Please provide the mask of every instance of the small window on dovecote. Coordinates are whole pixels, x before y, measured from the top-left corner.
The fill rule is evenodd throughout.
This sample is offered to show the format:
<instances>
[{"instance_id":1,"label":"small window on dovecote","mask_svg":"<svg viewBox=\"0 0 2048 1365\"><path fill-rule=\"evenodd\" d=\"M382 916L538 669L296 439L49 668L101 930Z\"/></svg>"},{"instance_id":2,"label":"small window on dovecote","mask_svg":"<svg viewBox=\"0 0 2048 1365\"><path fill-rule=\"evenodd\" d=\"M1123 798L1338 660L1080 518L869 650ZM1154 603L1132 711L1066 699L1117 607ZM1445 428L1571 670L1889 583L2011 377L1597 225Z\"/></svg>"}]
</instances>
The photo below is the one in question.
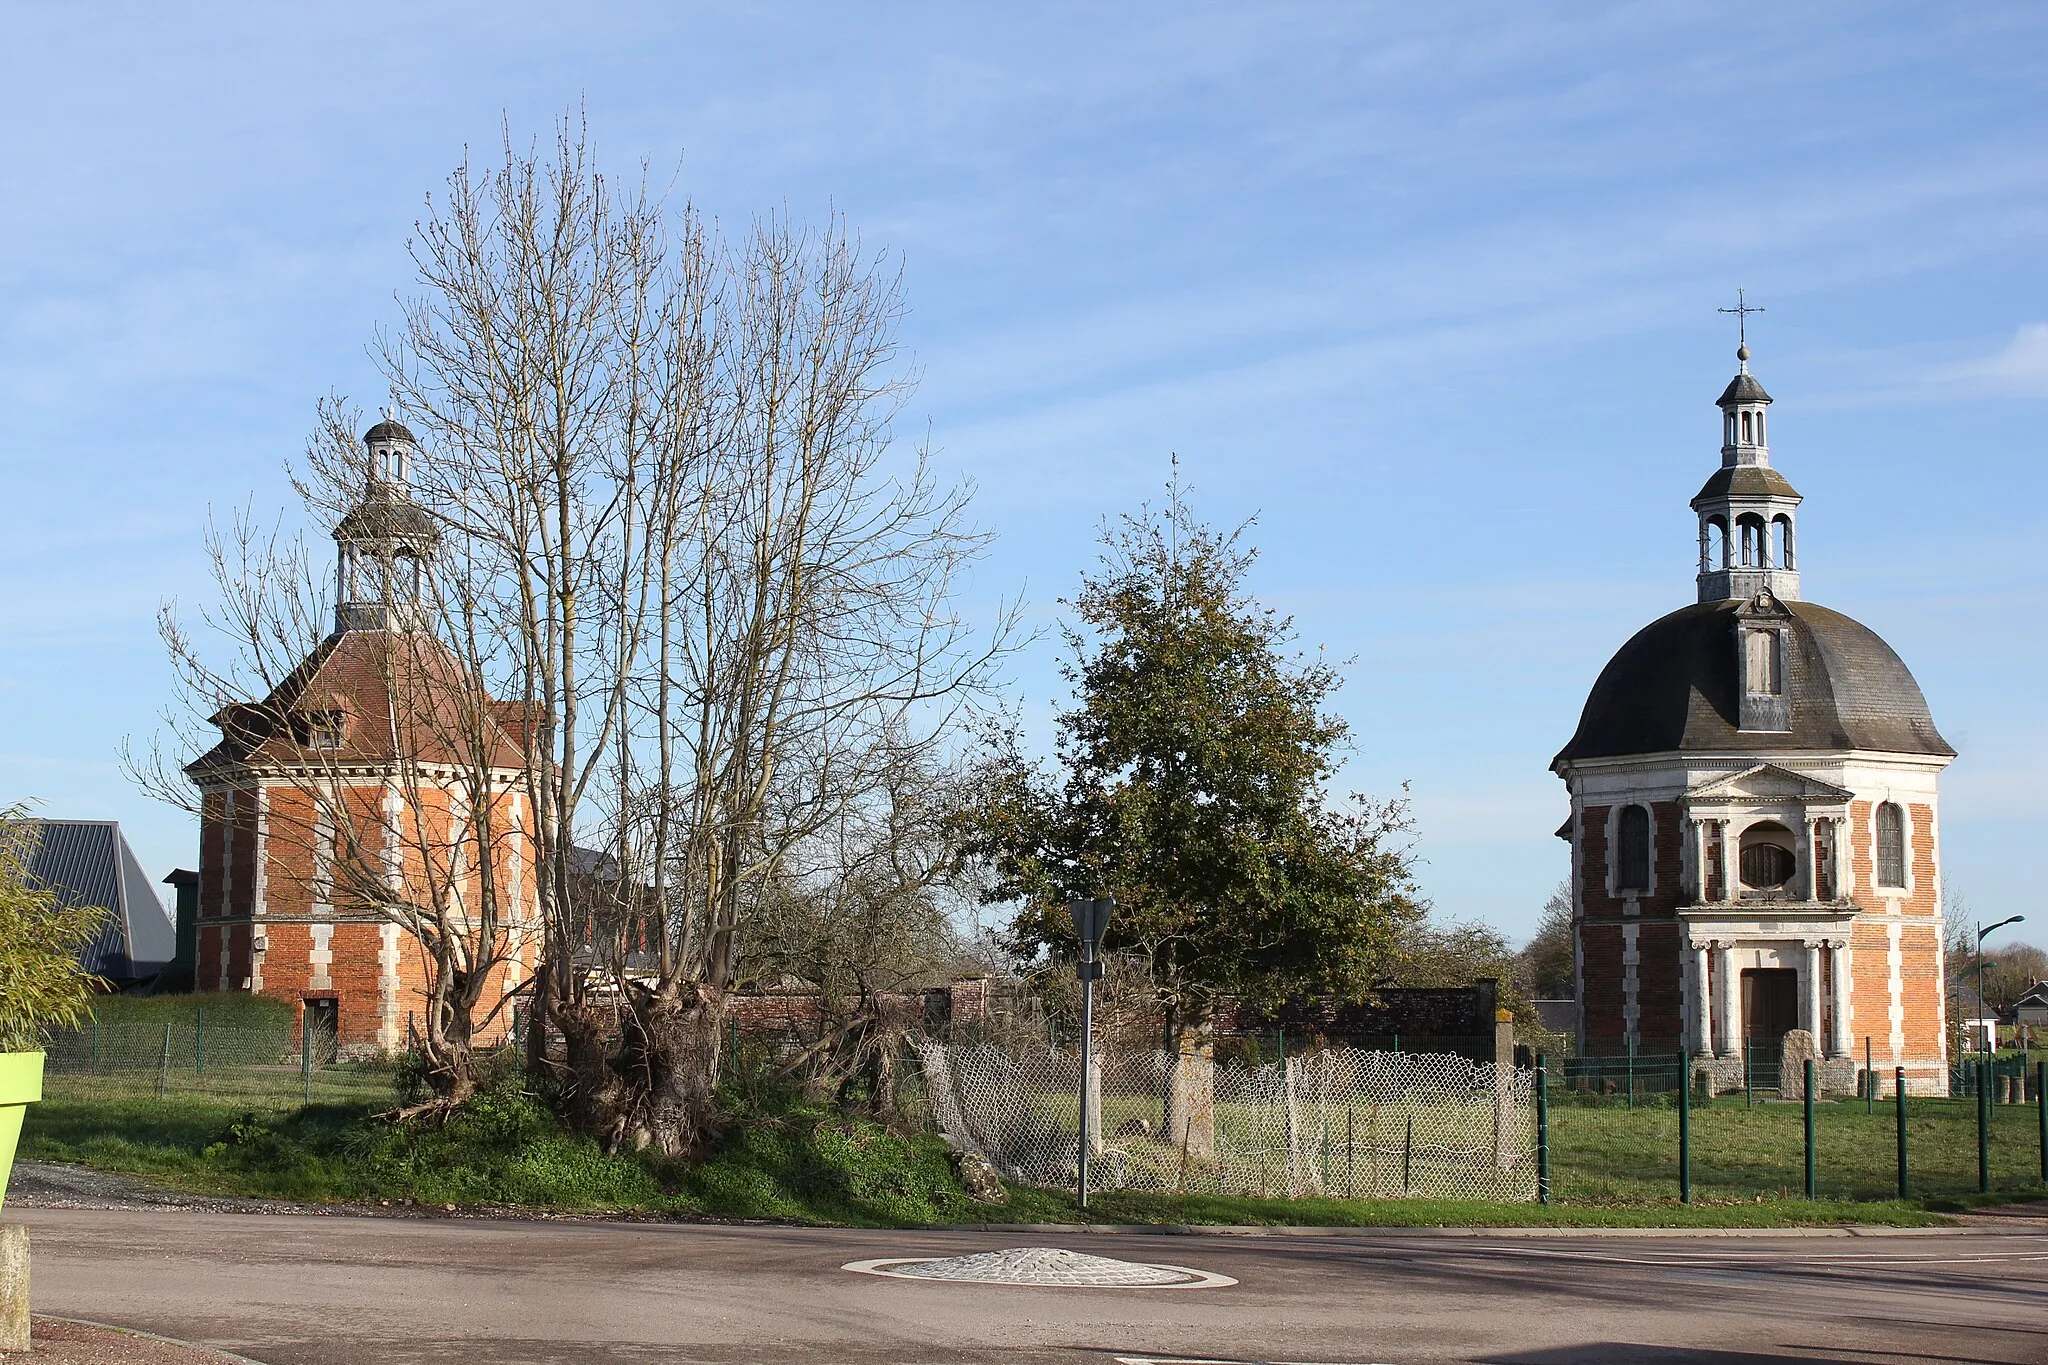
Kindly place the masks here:
<instances>
[{"instance_id":1,"label":"small window on dovecote","mask_svg":"<svg viewBox=\"0 0 2048 1365\"><path fill-rule=\"evenodd\" d=\"M1650 862L1650 822L1647 810L1638 804L1622 808L1619 816L1617 886L1618 890L1639 892L1648 890Z\"/></svg>"},{"instance_id":2,"label":"small window on dovecote","mask_svg":"<svg viewBox=\"0 0 2048 1365\"><path fill-rule=\"evenodd\" d=\"M293 719L294 739L303 747L319 750L337 750L343 747L345 735L344 717L341 711L325 710L295 713Z\"/></svg>"}]
</instances>

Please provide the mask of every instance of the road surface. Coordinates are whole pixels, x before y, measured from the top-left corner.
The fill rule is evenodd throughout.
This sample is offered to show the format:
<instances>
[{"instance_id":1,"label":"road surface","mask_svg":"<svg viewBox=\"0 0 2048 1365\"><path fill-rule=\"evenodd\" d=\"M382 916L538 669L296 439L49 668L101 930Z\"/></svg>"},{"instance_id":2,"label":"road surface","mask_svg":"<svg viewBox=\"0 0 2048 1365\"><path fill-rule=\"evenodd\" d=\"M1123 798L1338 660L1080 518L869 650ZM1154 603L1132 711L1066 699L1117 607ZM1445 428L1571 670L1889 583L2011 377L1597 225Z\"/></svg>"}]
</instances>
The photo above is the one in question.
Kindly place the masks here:
<instances>
[{"instance_id":1,"label":"road surface","mask_svg":"<svg viewBox=\"0 0 2048 1365\"><path fill-rule=\"evenodd\" d=\"M1366 1235L1219 1237L998 1232L926 1232L212 1212L173 1208L9 1208L33 1232L35 1311L118 1324L216 1346L274 1365L398 1365L402 1363L801 1362L819 1365L1071 1365L1194 1358L1235 1362L1561 1362L1710 1361L2048 1362L2048 1237L2026 1230L1922 1236L1708 1238ZM1120 1259L1185 1265L1237 1278L1238 1285L1188 1290L1072 1290L922 1283L843 1272L843 1263L867 1258L958 1253L1048 1244Z\"/></svg>"}]
</instances>

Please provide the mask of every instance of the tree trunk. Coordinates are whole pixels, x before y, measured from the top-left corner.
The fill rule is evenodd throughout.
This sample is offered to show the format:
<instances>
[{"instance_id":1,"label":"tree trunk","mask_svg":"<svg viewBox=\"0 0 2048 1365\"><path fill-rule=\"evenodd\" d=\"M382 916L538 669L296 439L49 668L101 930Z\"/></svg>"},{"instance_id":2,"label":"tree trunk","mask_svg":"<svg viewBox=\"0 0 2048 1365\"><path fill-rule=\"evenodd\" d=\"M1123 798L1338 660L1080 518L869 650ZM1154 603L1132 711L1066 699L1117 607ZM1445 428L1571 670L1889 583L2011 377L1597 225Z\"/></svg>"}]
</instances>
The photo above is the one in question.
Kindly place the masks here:
<instances>
[{"instance_id":1,"label":"tree trunk","mask_svg":"<svg viewBox=\"0 0 2048 1365\"><path fill-rule=\"evenodd\" d=\"M1169 1012L1168 1035L1168 1057L1163 1130L1166 1141L1191 1159L1212 1160L1216 1153L1215 1120L1215 1069L1213 1035L1206 1016L1185 1022L1177 1012Z\"/></svg>"}]
</instances>

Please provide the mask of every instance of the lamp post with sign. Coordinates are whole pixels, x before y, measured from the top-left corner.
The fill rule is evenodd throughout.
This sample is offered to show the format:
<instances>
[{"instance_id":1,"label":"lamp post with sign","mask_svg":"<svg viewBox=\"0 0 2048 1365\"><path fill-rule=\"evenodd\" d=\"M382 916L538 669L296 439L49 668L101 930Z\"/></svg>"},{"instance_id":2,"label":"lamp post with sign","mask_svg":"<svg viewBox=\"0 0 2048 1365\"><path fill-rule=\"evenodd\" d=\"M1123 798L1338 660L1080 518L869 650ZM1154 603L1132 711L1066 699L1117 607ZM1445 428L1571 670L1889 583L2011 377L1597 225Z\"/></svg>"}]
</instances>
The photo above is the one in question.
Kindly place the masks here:
<instances>
[{"instance_id":1,"label":"lamp post with sign","mask_svg":"<svg viewBox=\"0 0 2048 1365\"><path fill-rule=\"evenodd\" d=\"M1080 945L1080 956L1074 967L1081 986L1080 1084L1079 1099L1078 1206L1085 1210L1088 1203L1091 1148L1091 1102L1093 1073L1092 1007L1094 983L1104 973L1098 950L1114 906L1114 898L1104 898L1070 900L1068 907Z\"/></svg>"}]
</instances>

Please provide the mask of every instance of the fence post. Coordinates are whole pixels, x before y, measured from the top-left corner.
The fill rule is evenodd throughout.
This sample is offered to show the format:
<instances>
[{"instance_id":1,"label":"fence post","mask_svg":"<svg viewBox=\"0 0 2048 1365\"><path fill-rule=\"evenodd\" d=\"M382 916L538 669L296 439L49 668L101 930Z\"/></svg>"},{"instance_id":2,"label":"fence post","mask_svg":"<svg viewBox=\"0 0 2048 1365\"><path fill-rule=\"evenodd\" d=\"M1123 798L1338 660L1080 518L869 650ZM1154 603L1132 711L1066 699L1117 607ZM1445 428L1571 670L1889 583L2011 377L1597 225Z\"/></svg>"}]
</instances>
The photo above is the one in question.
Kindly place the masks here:
<instances>
[{"instance_id":1,"label":"fence post","mask_svg":"<svg viewBox=\"0 0 2048 1365\"><path fill-rule=\"evenodd\" d=\"M1632 1110L1635 1086L1636 1039L1631 1033L1627 1039L1627 1060L1625 1102L1625 1107Z\"/></svg>"},{"instance_id":2,"label":"fence post","mask_svg":"<svg viewBox=\"0 0 2048 1365\"><path fill-rule=\"evenodd\" d=\"M1907 1102L1905 1068L1899 1065L1895 1070L1896 1140L1897 1154L1897 1188L1899 1200L1908 1199Z\"/></svg>"},{"instance_id":3,"label":"fence post","mask_svg":"<svg viewBox=\"0 0 2048 1365\"><path fill-rule=\"evenodd\" d=\"M301 1031L302 1043L301 1063L303 1094L303 1106L309 1107L311 1102L312 1051L309 1014L302 1009Z\"/></svg>"},{"instance_id":4,"label":"fence post","mask_svg":"<svg viewBox=\"0 0 2048 1365\"><path fill-rule=\"evenodd\" d=\"M1356 1189L1355 1178L1354 1146L1355 1134L1353 1099L1347 1095L1346 1109L1346 1197L1354 1199L1358 1197Z\"/></svg>"},{"instance_id":5,"label":"fence post","mask_svg":"<svg viewBox=\"0 0 2048 1365\"><path fill-rule=\"evenodd\" d=\"M1877 1087L1877 1083L1872 1063L1872 1040L1870 1035L1866 1035L1866 1064L1864 1069L1866 1090L1866 1114L1874 1113L1874 1100Z\"/></svg>"},{"instance_id":6,"label":"fence post","mask_svg":"<svg viewBox=\"0 0 2048 1365\"><path fill-rule=\"evenodd\" d=\"M96 1074L100 1048L100 1024L95 1011L90 1017L92 1022L91 1043L90 1070Z\"/></svg>"},{"instance_id":7,"label":"fence post","mask_svg":"<svg viewBox=\"0 0 2048 1365\"><path fill-rule=\"evenodd\" d=\"M1980 1059L1977 1066L1978 1074L1977 1101L1978 1192L1988 1194L1990 1190L1989 1159L1989 1125L1990 1085L1989 1064L1988 1060Z\"/></svg>"},{"instance_id":8,"label":"fence post","mask_svg":"<svg viewBox=\"0 0 2048 1365\"><path fill-rule=\"evenodd\" d=\"M1403 1191L1404 1198L1412 1193L1413 1118L1412 1111L1406 1118L1406 1136L1404 1148L1404 1168Z\"/></svg>"},{"instance_id":9,"label":"fence post","mask_svg":"<svg viewBox=\"0 0 2048 1365\"><path fill-rule=\"evenodd\" d=\"M1816 1159L1814 1098L1815 1072L1813 1060L1809 1057L1803 1063L1804 1098L1803 1103L1804 1129L1804 1172L1805 1198L1809 1201L1816 1200Z\"/></svg>"},{"instance_id":10,"label":"fence post","mask_svg":"<svg viewBox=\"0 0 2048 1365\"><path fill-rule=\"evenodd\" d=\"M2044 1183L2048 1183L2048 1061L2037 1062L2036 1096L2039 1127L2040 1166Z\"/></svg>"},{"instance_id":11,"label":"fence post","mask_svg":"<svg viewBox=\"0 0 2048 1365\"><path fill-rule=\"evenodd\" d=\"M2036 1091L2037 1111L2039 1124L2040 1167L2044 1183L2048 1183L2048 1060L2037 1063Z\"/></svg>"},{"instance_id":12,"label":"fence post","mask_svg":"<svg viewBox=\"0 0 2048 1365\"><path fill-rule=\"evenodd\" d=\"M1691 1200L1690 1159L1690 1121L1691 1115L1689 1050L1681 1047L1680 1058L1679 1114L1679 1157L1681 1202L1689 1204Z\"/></svg>"},{"instance_id":13,"label":"fence post","mask_svg":"<svg viewBox=\"0 0 2048 1365\"><path fill-rule=\"evenodd\" d=\"M1549 1123L1547 1092L1547 1066L1545 1054L1540 1051L1536 1055L1535 1077L1537 1121L1537 1190L1539 1203L1547 1205L1551 1202Z\"/></svg>"},{"instance_id":14,"label":"fence post","mask_svg":"<svg viewBox=\"0 0 2048 1365\"><path fill-rule=\"evenodd\" d=\"M166 1022L164 1033L156 1091L156 1098L161 1101L165 1098L172 1039L172 1025Z\"/></svg>"},{"instance_id":15,"label":"fence post","mask_svg":"<svg viewBox=\"0 0 2048 1365\"><path fill-rule=\"evenodd\" d=\"M195 1006L195 1075L204 1075L203 1006Z\"/></svg>"},{"instance_id":16,"label":"fence post","mask_svg":"<svg viewBox=\"0 0 2048 1365\"><path fill-rule=\"evenodd\" d=\"M1753 1049L1745 1036L1741 1042L1744 1070L1745 1108L1753 1107L1753 1082L1751 1060Z\"/></svg>"}]
</instances>

